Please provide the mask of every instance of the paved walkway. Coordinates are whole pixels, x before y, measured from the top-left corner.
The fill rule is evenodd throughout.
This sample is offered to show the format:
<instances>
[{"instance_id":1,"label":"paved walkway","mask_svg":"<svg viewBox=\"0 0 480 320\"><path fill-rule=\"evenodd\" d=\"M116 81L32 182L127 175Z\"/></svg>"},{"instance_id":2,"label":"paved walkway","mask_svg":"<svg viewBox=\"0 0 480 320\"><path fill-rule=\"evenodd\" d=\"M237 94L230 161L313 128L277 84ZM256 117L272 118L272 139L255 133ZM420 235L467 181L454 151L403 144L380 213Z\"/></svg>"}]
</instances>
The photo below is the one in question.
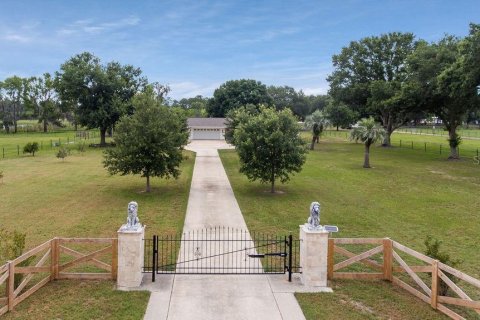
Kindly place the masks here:
<instances>
[{"instance_id":1,"label":"paved walkway","mask_svg":"<svg viewBox=\"0 0 480 320\"><path fill-rule=\"evenodd\" d=\"M158 275L155 283L150 283L147 276L143 287L152 291L146 314L144 319L186 320L193 319L264 319L275 320L279 319L300 320L305 319L301 310L293 294L296 291L302 291L297 282L293 284L287 282L286 276L248 275ZM187 149L197 152L184 227L184 232L218 226L231 227L248 230L218 154L217 150L230 147L223 142L218 141L194 141Z\"/></svg>"}]
</instances>

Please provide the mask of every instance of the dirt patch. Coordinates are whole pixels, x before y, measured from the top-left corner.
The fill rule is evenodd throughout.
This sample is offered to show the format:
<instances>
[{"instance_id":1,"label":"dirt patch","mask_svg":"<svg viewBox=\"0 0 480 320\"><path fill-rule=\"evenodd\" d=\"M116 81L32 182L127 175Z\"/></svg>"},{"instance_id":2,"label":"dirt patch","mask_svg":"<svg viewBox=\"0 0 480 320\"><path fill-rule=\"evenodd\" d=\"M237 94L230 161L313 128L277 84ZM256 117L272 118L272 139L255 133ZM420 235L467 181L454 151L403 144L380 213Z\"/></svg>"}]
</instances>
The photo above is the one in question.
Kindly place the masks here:
<instances>
[{"instance_id":1,"label":"dirt patch","mask_svg":"<svg viewBox=\"0 0 480 320\"><path fill-rule=\"evenodd\" d=\"M273 193L269 190L265 190L264 193L267 193L273 195L282 195L286 193L284 191L280 191L278 190Z\"/></svg>"},{"instance_id":2,"label":"dirt patch","mask_svg":"<svg viewBox=\"0 0 480 320\"><path fill-rule=\"evenodd\" d=\"M349 305L355 309L361 312L371 314L375 314L374 310L371 308L358 301L352 300L347 298L347 297L343 297L345 298L340 299L340 303L344 304L345 305Z\"/></svg>"}]
</instances>

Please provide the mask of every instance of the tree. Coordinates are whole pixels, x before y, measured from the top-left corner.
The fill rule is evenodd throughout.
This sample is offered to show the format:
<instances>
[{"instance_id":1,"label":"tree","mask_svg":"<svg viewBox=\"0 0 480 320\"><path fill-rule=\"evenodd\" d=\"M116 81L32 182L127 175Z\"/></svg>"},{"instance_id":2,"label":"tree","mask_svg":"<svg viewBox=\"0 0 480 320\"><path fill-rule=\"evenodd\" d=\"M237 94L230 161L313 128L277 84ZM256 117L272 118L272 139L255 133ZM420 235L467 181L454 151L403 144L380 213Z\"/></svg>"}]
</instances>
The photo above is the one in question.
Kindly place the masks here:
<instances>
[{"instance_id":1,"label":"tree","mask_svg":"<svg viewBox=\"0 0 480 320\"><path fill-rule=\"evenodd\" d=\"M186 119L180 116L167 107L160 104L150 87L145 92L137 94L133 99L133 105L136 111L132 116L123 116L118 123L116 129L115 141L116 147L106 150L103 164L111 174L139 174L146 179L146 192L150 192L150 177L178 178L180 172L178 168L182 160L182 148L188 141L188 131Z\"/></svg>"},{"instance_id":2,"label":"tree","mask_svg":"<svg viewBox=\"0 0 480 320\"><path fill-rule=\"evenodd\" d=\"M422 42L408 60L409 69L411 76L405 90L411 96L415 96L418 104L441 119L449 134L450 155L448 159L459 159L457 148L461 141L460 137L457 133L457 129L467 117L468 113L479 109L479 98L476 91L476 87L480 82L480 69L477 64L480 59L480 26L472 24L469 36L463 39L447 35L436 43L430 43Z\"/></svg>"},{"instance_id":3,"label":"tree","mask_svg":"<svg viewBox=\"0 0 480 320\"><path fill-rule=\"evenodd\" d=\"M22 101L24 92L24 83L23 79L17 76L11 76L13 77L6 78L3 82L3 87L5 94L9 101L9 105L10 107L8 111L11 113L9 117L14 126L14 133L17 133L17 120L19 119L23 109Z\"/></svg>"},{"instance_id":4,"label":"tree","mask_svg":"<svg viewBox=\"0 0 480 320\"><path fill-rule=\"evenodd\" d=\"M345 128L350 126L357 120L358 114L354 111L352 111L349 107L344 104L330 103L325 109L325 113L328 120L330 124L336 127L338 132L340 126Z\"/></svg>"},{"instance_id":5,"label":"tree","mask_svg":"<svg viewBox=\"0 0 480 320\"><path fill-rule=\"evenodd\" d=\"M34 114L38 119L39 123L43 123L43 130L46 134L48 130L48 123L61 126L59 119L61 116L60 104L57 98L57 95L54 84L54 80L49 73L45 73L42 77L32 77L25 80L25 100L26 106L31 108L34 110Z\"/></svg>"},{"instance_id":6,"label":"tree","mask_svg":"<svg viewBox=\"0 0 480 320\"><path fill-rule=\"evenodd\" d=\"M323 107L321 104L321 99L316 99L323 96L306 96L301 89L298 93L294 88L287 86L269 86L267 89L268 95L272 98L272 102L276 109L279 110L287 108L291 109L294 115L303 120L304 120L307 115L311 113L311 110L320 109L320 111Z\"/></svg>"},{"instance_id":7,"label":"tree","mask_svg":"<svg viewBox=\"0 0 480 320\"><path fill-rule=\"evenodd\" d=\"M310 150L314 150L314 145L319 142L319 138L323 131L326 126L328 125L328 121L324 112L317 110L315 112L305 118L305 127L312 130L312 139L311 143Z\"/></svg>"},{"instance_id":8,"label":"tree","mask_svg":"<svg viewBox=\"0 0 480 320\"><path fill-rule=\"evenodd\" d=\"M179 107L183 109L188 117L207 117L207 106L210 98L206 98L200 95L195 96L197 97L191 98L184 98L179 101L174 100L171 104L171 107Z\"/></svg>"},{"instance_id":9,"label":"tree","mask_svg":"<svg viewBox=\"0 0 480 320\"><path fill-rule=\"evenodd\" d=\"M0 129L3 125L7 134L10 132L10 127L13 123L11 116L12 112L11 111L11 102L7 99L6 94L5 88L4 87L4 83L0 81Z\"/></svg>"},{"instance_id":10,"label":"tree","mask_svg":"<svg viewBox=\"0 0 480 320\"><path fill-rule=\"evenodd\" d=\"M250 104L246 105L229 111L226 116L226 124L225 139L229 144L235 145L235 139L234 141L235 136L234 134L237 127L242 123L247 122L250 117L253 116L258 115L259 110L257 106Z\"/></svg>"},{"instance_id":11,"label":"tree","mask_svg":"<svg viewBox=\"0 0 480 320\"><path fill-rule=\"evenodd\" d=\"M100 128L101 146L106 144L105 138L107 130L113 128L122 115L134 113L131 100L136 93L143 89L146 84L146 79L141 76L141 70L130 65L122 65L117 62L111 62L105 65L100 64L100 59L87 52L72 57L61 66L60 71L56 73L56 85L61 99L64 103L74 105L78 120L80 124L89 128Z\"/></svg>"},{"instance_id":12,"label":"tree","mask_svg":"<svg viewBox=\"0 0 480 320\"><path fill-rule=\"evenodd\" d=\"M213 98L209 102L207 108L208 115L212 117L224 117L231 110L248 104L259 105L263 104L268 105L272 105L272 98L268 95L267 88L265 85L258 81L252 80L243 79L239 80L231 80L226 82L214 91Z\"/></svg>"},{"instance_id":13,"label":"tree","mask_svg":"<svg viewBox=\"0 0 480 320\"><path fill-rule=\"evenodd\" d=\"M300 172L304 163L305 163L307 150L305 144L299 135L299 127L295 118L290 110L286 109L279 111L261 106L257 115L245 116L243 120L234 131L234 141L236 149L240 159L240 172L245 174L249 180L253 181L258 180L263 183L269 183L271 186L271 192L275 193L275 181L279 179L281 183L285 183L290 179L290 175L296 172Z\"/></svg>"},{"instance_id":14,"label":"tree","mask_svg":"<svg viewBox=\"0 0 480 320\"><path fill-rule=\"evenodd\" d=\"M26 144L23 149L23 153L30 153L34 157L36 152L39 150L39 146L38 142L30 142Z\"/></svg>"},{"instance_id":15,"label":"tree","mask_svg":"<svg viewBox=\"0 0 480 320\"><path fill-rule=\"evenodd\" d=\"M281 110L287 108L291 108L298 99L298 94L293 87L286 86L269 86L267 89L267 93L271 98L273 104L277 110Z\"/></svg>"},{"instance_id":16,"label":"tree","mask_svg":"<svg viewBox=\"0 0 480 320\"><path fill-rule=\"evenodd\" d=\"M333 56L334 71L327 79L330 83L330 94L336 101L344 103L362 116L373 115L379 118L386 131L384 146L390 146L390 137L394 130L408 121L409 110L414 106L406 105L402 97L402 85L408 77L406 66L407 57L412 53L418 43L414 41L414 35L410 33L402 33L394 32L375 37L364 38L359 41L352 41L348 47L344 47L341 53Z\"/></svg>"},{"instance_id":17,"label":"tree","mask_svg":"<svg viewBox=\"0 0 480 320\"><path fill-rule=\"evenodd\" d=\"M364 164L363 167L366 168L371 168L369 160L370 146L380 140L384 139L385 134L385 130L376 124L374 118L370 117L361 119L357 124L351 131L350 136L350 140L359 141L363 142L365 146Z\"/></svg>"}]
</instances>

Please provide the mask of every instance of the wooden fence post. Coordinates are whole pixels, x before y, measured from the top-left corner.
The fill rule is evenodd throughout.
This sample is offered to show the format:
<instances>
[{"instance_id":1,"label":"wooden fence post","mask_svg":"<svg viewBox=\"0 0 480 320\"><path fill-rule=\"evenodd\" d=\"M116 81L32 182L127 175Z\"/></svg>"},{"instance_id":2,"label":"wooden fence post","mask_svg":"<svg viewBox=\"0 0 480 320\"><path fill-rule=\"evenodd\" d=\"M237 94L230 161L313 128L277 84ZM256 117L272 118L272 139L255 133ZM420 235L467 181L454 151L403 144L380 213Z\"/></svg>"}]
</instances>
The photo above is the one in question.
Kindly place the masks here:
<instances>
[{"instance_id":1,"label":"wooden fence post","mask_svg":"<svg viewBox=\"0 0 480 320\"><path fill-rule=\"evenodd\" d=\"M329 280L333 280L333 276L334 258L334 248L335 242L334 244L334 239L330 238L329 240L328 238L328 245L327 264L327 279Z\"/></svg>"},{"instance_id":2,"label":"wooden fence post","mask_svg":"<svg viewBox=\"0 0 480 320\"><path fill-rule=\"evenodd\" d=\"M112 255L111 268L111 272L112 280L116 280L117 279L118 265L118 239L116 238L114 239L112 239Z\"/></svg>"},{"instance_id":3,"label":"wooden fence post","mask_svg":"<svg viewBox=\"0 0 480 320\"><path fill-rule=\"evenodd\" d=\"M15 273L14 268L14 262L10 261L8 261L9 267L8 266L9 272L8 270L9 274L7 288L8 305L8 309L9 311L13 310L14 306L14 300L15 296L14 291L14 278Z\"/></svg>"},{"instance_id":4,"label":"wooden fence post","mask_svg":"<svg viewBox=\"0 0 480 320\"><path fill-rule=\"evenodd\" d=\"M432 263L432 277L431 296L431 304L432 308L437 309L438 299L438 288L439 284L438 269L438 260L434 260Z\"/></svg>"},{"instance_id":5,"label":"wooden fence post","mask_svg":"<svg viewBox=\"0 0 480 320\"><path fill-rule=\"evenodd\" d=\"M393 261L393 257L392 250L393 252L392 240L388 238L384 238L383 241L383 277L385 280L392 281Z\"/></svg>"},{"instance_id":6,"label":"wooden fence post","mask_svg":"<svg viewBox=\"0 0 480 320\"><path fill-rule=\"evenodd\" d=\"M50 281L52 281L56 279L56 269L58 266L58 260L59 262L58 253L58 238L53 238L50 243L51 244L50 249L51 260Z\"/></svg>"},{"instance_id":7,"label":"wooden fence post","mask_svg":"<svg viewBox=\"0 0 480 320\"><path fill-rule=\"evenodd\" d=\"M60 241L58 237L55 237L54 240L55 261L54 266L54 279L58 279L59 275L60 254L60 250L59 245Z\"/></svg>"}]
</instances>

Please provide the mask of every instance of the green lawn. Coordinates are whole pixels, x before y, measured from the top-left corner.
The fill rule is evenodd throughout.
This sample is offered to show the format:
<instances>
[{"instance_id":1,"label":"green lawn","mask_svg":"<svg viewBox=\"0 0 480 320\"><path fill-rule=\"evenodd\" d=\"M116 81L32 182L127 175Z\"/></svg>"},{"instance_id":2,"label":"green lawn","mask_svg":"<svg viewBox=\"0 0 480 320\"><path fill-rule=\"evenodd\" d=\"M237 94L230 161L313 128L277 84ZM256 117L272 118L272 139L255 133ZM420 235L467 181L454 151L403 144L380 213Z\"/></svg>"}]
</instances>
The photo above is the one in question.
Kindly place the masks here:
<instances>
[{"instance_id":1,"label":"green lawn","mask_svg":"<svg viewBox=\"0 0 480 320\"><path fill-rule=\"evenodd\" d=\"M25 301L16 306L14 310L2 316L2 319L9 320L28 320L32 319L39 320L64 319L81 320L99 319L106 320L115 320L119 319L126 320L135 320L142 319L146 309L150 293L145 291L122 292L114 289L116 283L109 281L77 281L73 280L69 281L62 280L53 282L42 288Z\"/></svg>"},{"instance_id":2,"label":"green lawn","mask_svg":"<svg viewBox=\"0 0 480 320\"><path fill-rule=\"evenodd\" d=\"M436 312L425 304L419 301L412 295L400 288L391 285L387 282L381 281L351 281L339 280L335 282L333 287L334 293L308 294L296 294L297 299L307 319L337 320L342 319L363 320L386 319L420 319L424 320L445 319L449 318Z\"/></svg>"},{"instance_id":3,"label":"green lawn","mask_svg":"<svg viewBox=\"0 0 480 320\"><path fill-rule=\"evenodd\" d=\"M27 249L34 247L53 237L116 237L118 228L126 222L128 201L136 200L139 205L139 216L141 223L146 225L146 236L151 237L154 233L181 232L186 210L195 156L192 152L185 151L179 179L164 180L157 178L151 179L152 190L150 194L145 193L145 179L138 176L110 176L103 167L101 150L90 149L83 155L75 152L63 162L50 153L41 153L35 157L23 157L0 160L0 169L4 175L3 182L0 182L0 219L2 228L14 229L27 234ZM82 282L63 280L50 283L15 308L15 312L4 317L8 319L32 319L32 315L39 319L141 319L150 293L132 292L126 293L114 291L114 282Z\"/></svg>"},{"instance_id":4,"label":"green lawn","mask_svg":"<svg viewBox=\"0 0 480 320\"><path fill-rule=\"evenodd\" d=\"M147 235L168 231L181 231L186 210L195 154L187 151L181 167L182 174L178 180L173 179L167 180L156 178L151 180L153 190L150 194L144 192L145 186L145 179L138 176L110 176L102 165L103 156L101 151L89 149L83 156L76 151L63 162L50 153L42 154L35 157L24 157L0 161L0 169L4 175L3 182L0 186L1 201L0 218L4 227L18 230L27 234L27 247L32 247L55 236L70 237L115 237L118 229L126 220L128 202L134 200L139 203L139 217L142 223L147 225Z\"/></svg>"},{"instance_id":5,"label":"green lawn","mask_svg":"<svg viewBox=\"0 0 480 320\"><path fill-rule=\"evenodd\" d=\"M395 148L372 147L371 158L372 169L363 169L363 145L343 142L341 138L324 138L308 156L303 171L292 178L291 183L278 187L283 194L268 194L268 186L250 182L238 172L239 163L236 153L231 150L222 151L221 156L235 194L250 230L298 233L298 225L305 223L309 213L309 204L313 201L318 201L322 204L321 223L339 225L340 231L335 237L389 237L420 252L424 251L423 242L428 234L445 241L443 247L455 258L464 260L458 268L480 279L478 242L480 211L480 199L477 195L480 187L480 167L468 159L452 162L433 154ZM381 317L387 316L380 312Z\"/></svg>"}]
</instances>

